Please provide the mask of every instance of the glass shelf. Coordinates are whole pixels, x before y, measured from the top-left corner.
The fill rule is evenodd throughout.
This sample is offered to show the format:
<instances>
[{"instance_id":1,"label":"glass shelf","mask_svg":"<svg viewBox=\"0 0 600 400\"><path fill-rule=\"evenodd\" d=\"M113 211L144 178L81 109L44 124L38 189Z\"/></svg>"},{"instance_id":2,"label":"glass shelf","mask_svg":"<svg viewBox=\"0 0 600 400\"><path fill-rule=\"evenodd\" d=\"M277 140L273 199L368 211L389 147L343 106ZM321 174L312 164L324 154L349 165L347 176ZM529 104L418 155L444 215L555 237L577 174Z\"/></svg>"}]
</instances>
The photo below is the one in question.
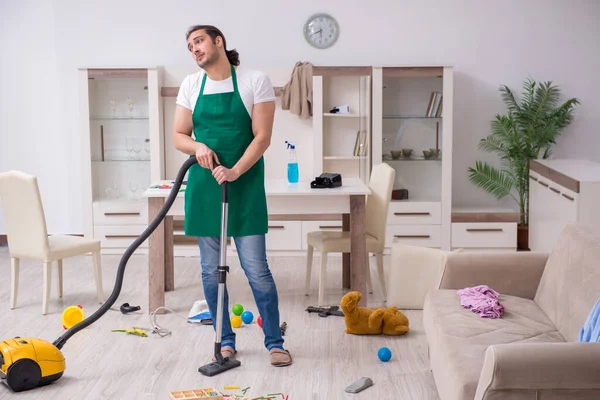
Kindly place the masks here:
<instances>
[{"instance_id":1,"label":"glass shelf","mask_svg":"<svg viewBox=\"0 0 600 400\"><path fill-rule=\"evenodd\" d=\"M117 163L149 163L151 159L108 159L102 160L94 159L93 158L92 163L98 164Z\"/></svg>"},{"instance_id":2,"label":"glass shelf","mask_svg":"<svg viewBox=\"0 0 600 400\"><path fill-rule=\"evenodd\" d=\"M127 116L119 117L115 116L117 117L91 117L90 120L148 120L149 118L150 117L146 117L140 116L142 117L132 116Z\"/></svg>"},{"instance_id":3,"label":"glass shelf","mask_svg":"<svg viewBox=\"0 0 600 400\"><path fill-rule=\"evenodd\" d=\"M400 119L398 120L407 119L414 119L433 120L442 120L442 117L430 117L426 116L410 115L385 115L384 114L383 119Z\"/></svg>"},{"instance_id":4,"label":"glass shelf","mask_svg":"<svg viewBox=\"0 0 600 400\"><path fill-rule=\"evenodd\" d=\"M442 161L442 157L433 157L429 158L421 157L414 157L402 158L402 157L397 159L387 158L384 157L383 160L385 162L412 162L427 161L431 162L432 161Z\"/></svg>"}]
</instances>

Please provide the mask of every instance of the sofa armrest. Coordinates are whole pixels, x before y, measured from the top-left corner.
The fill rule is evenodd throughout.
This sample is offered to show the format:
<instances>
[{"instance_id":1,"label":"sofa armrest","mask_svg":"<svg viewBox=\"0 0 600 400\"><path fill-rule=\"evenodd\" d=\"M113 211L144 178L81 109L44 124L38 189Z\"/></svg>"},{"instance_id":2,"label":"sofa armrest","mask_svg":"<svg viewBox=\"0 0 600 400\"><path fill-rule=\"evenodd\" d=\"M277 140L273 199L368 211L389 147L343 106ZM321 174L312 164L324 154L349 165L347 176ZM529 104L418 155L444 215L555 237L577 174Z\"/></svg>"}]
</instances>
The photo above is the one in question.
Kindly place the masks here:
<instances>
[{"instance_id":1,"label":"sofa armrest","mask_svg":"<svg viewBox=\"0 0 600 400\"><path fill-rule=\"evenodd\" d=\"M499 397L501 391L507 392L524 391L551 391L563 393L565 398L569 398L569 389L580 393L589 392L589 397L577 397L578 399L597 398L600 393L600 343L589 343L565 342L563 343L518 343L494 345L487 347L485 358L476 393L475 400L482 400Z\"/></svg>"},{"instance_id":2,"label":"sofa armrest","mask_svg":"<svg viewBox=\"0 0 600 400\"><path fill-rule=\"evenodd\" d=\"M476 253L456 252L447 254L444 270L440 283L440 289L459 289L481 285L486 285L503 295L511 295L529 299L534 298L549 255L545 253L529 252L495 253Z\"/></svg>"}]
</instances>

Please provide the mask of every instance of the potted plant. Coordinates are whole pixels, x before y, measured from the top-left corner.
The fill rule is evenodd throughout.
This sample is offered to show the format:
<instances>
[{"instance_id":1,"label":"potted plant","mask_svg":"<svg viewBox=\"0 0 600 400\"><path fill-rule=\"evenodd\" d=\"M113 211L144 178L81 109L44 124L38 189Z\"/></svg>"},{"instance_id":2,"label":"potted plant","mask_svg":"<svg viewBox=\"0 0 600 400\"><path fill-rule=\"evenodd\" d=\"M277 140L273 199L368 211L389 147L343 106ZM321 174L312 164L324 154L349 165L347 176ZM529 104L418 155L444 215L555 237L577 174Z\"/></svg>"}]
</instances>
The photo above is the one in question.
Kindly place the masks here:
<instances>
[{"instance_id":1,"label":"potted plant","mask_svg":"<svg viewBox=\"0 0 600 400\"><path fill-rule=\"evenodd\" d=\"M528 250L529 165L529 160L550 158L552 149L561 133L573 120L573 110L580 100L572 98L559 105L561 90L551 82L538 83L529 77L524 81L522 99L518 100L510 89L504 85L500 87L501 95L508 110L507 115L497 115L491 122L491 133L478 143L478 149L497 154L500 158L501 168L493 167L486 162L476 161L475 166L468 169L470 182L491 194L498 200L508 196L514 199L519 208L518 235L518 250Z\"/></svg>"}]
</instances>

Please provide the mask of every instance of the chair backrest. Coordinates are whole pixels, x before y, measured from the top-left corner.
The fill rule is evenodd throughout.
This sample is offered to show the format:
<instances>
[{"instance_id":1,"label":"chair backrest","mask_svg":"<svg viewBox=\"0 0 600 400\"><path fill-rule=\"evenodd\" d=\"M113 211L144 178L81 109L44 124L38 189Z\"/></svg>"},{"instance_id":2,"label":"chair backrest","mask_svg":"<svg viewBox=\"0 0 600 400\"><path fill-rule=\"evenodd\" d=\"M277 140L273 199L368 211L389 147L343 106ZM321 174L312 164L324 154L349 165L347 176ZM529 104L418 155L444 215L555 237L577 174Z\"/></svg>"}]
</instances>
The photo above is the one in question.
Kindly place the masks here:
<instances>
[{"instance_id":1,"label":"chair backrest","mask_svg":"<svg viewBox=\"0 0 600 400\"><path fill-rule=\"evenodd\" d=\"M40 194L36 177L19 171L0 172L0 202L3 211L10 255L17 258L36 258L43 259L48 253L49 248L46 221Z\"/></svg>"},{"instance_id":2,"label":"chair backrest","mask_svg":"<svg viewBox=\"0 0 600 400\"><path fill-rule=\"evenodd\" d=\"M600 296L600 239L587 227L573 223L565 225L550 254L547 262L534 300L549 318L567 342L578 342L578 334Z\"/></svg>"},{"instance_id":3,"label":"chair backrest","mask_svg":"<svg viewBox=\"0 0 600 400\"><path fill-rule=\"evenodd\" d=\"M385 239L388 211L395 178L395 170L386 163L382 163L373 167L370 178L369 185L371 192L366 201L366 233L378 239L380 246L380 251L382 251L385 243Z\"/></svg>"}]
</instances>

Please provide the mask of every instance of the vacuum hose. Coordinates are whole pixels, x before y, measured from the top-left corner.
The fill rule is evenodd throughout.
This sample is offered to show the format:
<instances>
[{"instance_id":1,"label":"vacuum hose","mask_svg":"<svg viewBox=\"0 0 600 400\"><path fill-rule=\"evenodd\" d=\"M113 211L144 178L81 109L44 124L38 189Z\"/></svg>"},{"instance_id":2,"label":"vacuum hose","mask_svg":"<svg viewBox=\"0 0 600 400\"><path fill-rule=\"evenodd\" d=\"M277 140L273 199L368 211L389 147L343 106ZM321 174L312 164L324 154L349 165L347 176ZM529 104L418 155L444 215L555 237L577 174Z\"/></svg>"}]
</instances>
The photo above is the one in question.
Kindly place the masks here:
<instances>
[{"instance_id":1,"label":"vacuum hose","mask_svg":"<svg viewBox=\"0 0 600 400\"><path fill-rule=\"evenodd\" d=\"M170 193L163 206L156 217L145 230L125 251L120 261L118 268L115 286L112 293L105 303L94 313L79 323L70 328L61 336L52 343L60 350L68 339L81 330L91 325L107 312L116 301L120 293L124 277L125 268L130 257L139 246L147 239L163 220L176 198L186 173L190 167L197 163L196 157L190 157L181 167L177 175L173 186ZM223 185L228 184L225 181Z\"/></svg>"}]
</instances>

